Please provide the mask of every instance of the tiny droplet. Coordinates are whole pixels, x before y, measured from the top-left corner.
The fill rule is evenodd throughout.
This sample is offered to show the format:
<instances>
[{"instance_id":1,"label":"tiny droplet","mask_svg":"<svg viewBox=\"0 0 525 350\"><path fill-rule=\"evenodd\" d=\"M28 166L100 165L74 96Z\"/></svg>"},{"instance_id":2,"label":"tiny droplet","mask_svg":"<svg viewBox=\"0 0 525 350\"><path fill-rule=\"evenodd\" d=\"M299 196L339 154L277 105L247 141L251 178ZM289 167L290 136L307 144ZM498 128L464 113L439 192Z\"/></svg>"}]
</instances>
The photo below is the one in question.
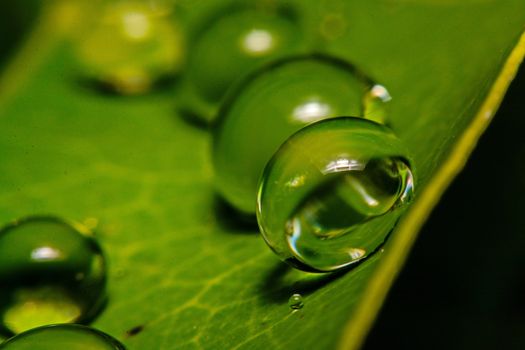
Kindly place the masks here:
<instances>
[{"instance_id":1,"label":"tiny droplet","mask_svg":"<svg viewBox=\"0 0 525 350\"><path fill-rule=\"evenodd\" d=\"M295 310L300 309L304 306L302 295L296 293L291 296L288 301L288 304L290 308Z\"/></svg>"}]
</instances>

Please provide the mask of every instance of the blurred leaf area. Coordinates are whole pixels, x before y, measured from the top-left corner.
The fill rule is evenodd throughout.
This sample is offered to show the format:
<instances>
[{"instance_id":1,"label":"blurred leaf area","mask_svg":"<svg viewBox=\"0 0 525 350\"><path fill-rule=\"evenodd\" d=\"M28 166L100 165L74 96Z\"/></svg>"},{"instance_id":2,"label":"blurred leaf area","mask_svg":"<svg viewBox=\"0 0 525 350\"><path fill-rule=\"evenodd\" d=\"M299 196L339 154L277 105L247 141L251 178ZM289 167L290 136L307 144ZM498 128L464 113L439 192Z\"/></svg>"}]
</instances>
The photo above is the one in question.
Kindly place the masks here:
<instances>
[{"instance_id":1,"label":"blurred leaf area","mask_svg":"<svg viewBox=\"0 0 525 350\"><path fill-rule=\"evenodd\" d=\"M405 267L394 285L375 325L368 337L365 349L378 349L386 346L395 349L523 349L525 345L525 225L523 221L525 210L525 69L523 65L492 124L480 141L467 166L446 193L422 231Z\"/></svg>"},{"instance_id":2,"label":"blurred leaf area","mask_svg":"<svg viewBox=\"0 0 525 350\"><path fill-rule=\"evenodd\" d=\"M39 12L41 2L37 0L25 0L23 1L12 1L8 4L2 4L0 11L0 69L1 71L11 53L15 50L17 46L31 29L35 19Z\"/></svg>"}]
</instances>

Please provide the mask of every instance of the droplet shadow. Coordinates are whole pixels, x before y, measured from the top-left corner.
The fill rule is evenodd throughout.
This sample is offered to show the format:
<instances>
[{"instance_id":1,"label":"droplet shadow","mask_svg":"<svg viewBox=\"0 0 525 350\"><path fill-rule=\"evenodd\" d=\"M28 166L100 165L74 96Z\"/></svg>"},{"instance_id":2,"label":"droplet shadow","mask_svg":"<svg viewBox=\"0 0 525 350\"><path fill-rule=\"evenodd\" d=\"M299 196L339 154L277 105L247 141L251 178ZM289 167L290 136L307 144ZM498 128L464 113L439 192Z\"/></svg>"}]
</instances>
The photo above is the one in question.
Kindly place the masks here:
<instances>
[{"instance_id":1,"label":"droplet shadow","mask_svg":"<svg viewBox=\"0 0 525 350\"><path fill-rule=\"evenodd\" d=\"M213 125L214 125L211 121L200 115L196 112L188 108L182 107L177 107L176 109L177 117L181 118L184 122L193 127L199 130L205 131L209 131L213 129Z\"/></svg>"},{"instance_id":2,"label":"droplet shadow","mask_svg":"<svg viewBox=\"0 0 525 350\"><path fill-rule=\"evenodd\" d=\"M312 272L308 272L294 268L290 265L281 262L275 265L273 269L269 270L259 287L262 297L265 302L278 303L286 303L289 297L293 294L297 293L306 296L335 281L363 264L368 260L378 258L377 255L383 252L384 243L365 258L352 264L335 271L326 273Z\"/></svg>"},{"instance_id":3,"label":"droplet shadow","mask_svg":"<svg viewBox=\"0 0 525 350\"><path fill-rule=\"evenodd\" d=\"M257 221L255 215L252 215L240 212L228 203L219 195L215 194L213 198L213 202L212 206L213 214L218 225L222 230L234 234L254 234L259 232Z\"/></svg>"},{"instance_id":4,"label":"droplet shadow","mask_svg":"<svg viewBox=\"0 0 525 350\"><path fill-rule=\"evenodd\" d=\"M265 302L278 303L286 303L292 294L297 293L306 296L312 293L345 275L351 268L346 268L342 270L323 274L306 272L298 270L284 263L277 263L264 278L259 288L262 292L261 295Z\"/></svg>"},{"instance_id":5,"label":"droplet shadow","mask_svg":"<svg viewBox=\"0 0 525 350\"><path fill-rule=\"evenodd\" d=\"M109 83L87 77L77 76L72 78L73 84L75 86L83 92L104 97L113 98L138 98L164 93L167 91L172 91L179 82L179 76L173 75L163 77L163 78L157 81L150 87L142 91L128 93L119 90L119 88Z\"/></svg>"}]
</instances>

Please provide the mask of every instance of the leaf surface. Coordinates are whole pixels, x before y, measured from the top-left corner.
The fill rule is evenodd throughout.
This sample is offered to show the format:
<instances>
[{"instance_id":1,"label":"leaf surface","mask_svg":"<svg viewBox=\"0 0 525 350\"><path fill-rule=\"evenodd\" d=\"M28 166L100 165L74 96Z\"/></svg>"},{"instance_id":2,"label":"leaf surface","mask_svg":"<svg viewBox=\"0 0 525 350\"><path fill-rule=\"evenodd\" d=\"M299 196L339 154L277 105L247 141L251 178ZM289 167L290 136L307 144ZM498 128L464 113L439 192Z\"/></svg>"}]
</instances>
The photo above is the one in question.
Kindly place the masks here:
<instances>
[{"instance_id":1,"label":"leaf surface","mask_svg":"<svg viewBox=\"0 0 525 350\"><path fill-rule=\"evenodd\" d=\"M34 37L17 57L0 82L0 223L31 214L51 213L81 221L92 218L98 220L97 235L109 258L109 304L93 325L122 340L129 349L252 349L357 348L366 334L422 223L446 186L460 169L497 107L522 58L525 44L519 39L525 24L525 3L521 0L418 1L404 0L311 2L298 0L293 2L311 23L313 33L328 15L344 17L344 31L329 41L323 50L350 60L388 88L392 95L390 125L412 150L419 178L416 201L392 234L383 251L344 274L312 275L289 269L274 256L253 228L236 224L235 217L217 207L210 157L210 134L187 124L173 112L174 97L170 91L160 91L143 97L123 98L101 95L77 84L67 31L75 5L51 5ZM302 293L305 305L299 312L292 312L286 303L292 293ZM211 4L199 1L195 6L186 5L184 10L196 18ZM143 330L131 337L126 332L137 327Z\"/></svg>"}]
</instances>

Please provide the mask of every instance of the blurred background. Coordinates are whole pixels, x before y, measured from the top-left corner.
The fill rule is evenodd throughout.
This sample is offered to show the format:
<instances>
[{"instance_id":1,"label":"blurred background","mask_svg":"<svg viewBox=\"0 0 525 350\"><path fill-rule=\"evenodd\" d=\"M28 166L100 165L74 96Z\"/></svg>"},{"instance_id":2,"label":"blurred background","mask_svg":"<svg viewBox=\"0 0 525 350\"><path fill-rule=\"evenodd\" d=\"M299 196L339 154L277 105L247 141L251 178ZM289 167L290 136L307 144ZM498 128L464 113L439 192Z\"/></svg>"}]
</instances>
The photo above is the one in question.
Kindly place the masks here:
<instances>
[{"instance_id":1,"label":"blurred background","mask_svg":"<svg viewBox=\"0 0 525 350\"><path fill-rule=\"evenodd\" d=\"M448 190L421 232L404 269L393 287L373 329L365 345L366 350L384 347L408 349L469 348L487 349L491 348L522 349L525 340L525 225L520 219L525 211L525 124L525 69L522 67L494 121L483 137L465 169ZM0 73L26 34L30 31L32 22L38 11L37 6L25 6L12 1L8 6L3 5L0 12Z\"/></svg>"}]
</instances>

